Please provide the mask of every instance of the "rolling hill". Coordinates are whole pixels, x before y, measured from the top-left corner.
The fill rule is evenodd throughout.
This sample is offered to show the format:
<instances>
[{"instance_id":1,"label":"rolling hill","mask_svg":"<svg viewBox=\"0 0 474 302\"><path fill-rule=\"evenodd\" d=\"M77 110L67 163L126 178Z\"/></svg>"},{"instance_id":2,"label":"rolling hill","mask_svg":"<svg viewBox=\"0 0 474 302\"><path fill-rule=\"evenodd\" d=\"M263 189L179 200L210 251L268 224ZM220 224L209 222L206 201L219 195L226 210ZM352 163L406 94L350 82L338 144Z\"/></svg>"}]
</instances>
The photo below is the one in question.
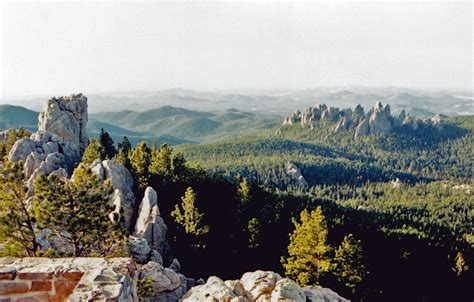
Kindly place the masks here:
<instances>
[{"instance_id":1,"label":"rolling hill","mask_svg":"<svg viewBox=\"0 0 474 302\"><path fill-rule=\"evenodd\" d=\"M210 112L196 111L170 106L166 106L146 111L136 111L128 110L90 114L87 131L89 137L96 137L102 128L106 130L116 142L127 136L133 145L142 140L155 141L159 144L166 143L171 145L208 142L223 138L227 138L255 133L271 133L276 126L280 123L281 117L277 116L252 113L232 109ZM20 106L6 105L0 105L0 129L17 128L22 127L35 132L37 125L38 113Z\"/></svg>"}]
</instances>

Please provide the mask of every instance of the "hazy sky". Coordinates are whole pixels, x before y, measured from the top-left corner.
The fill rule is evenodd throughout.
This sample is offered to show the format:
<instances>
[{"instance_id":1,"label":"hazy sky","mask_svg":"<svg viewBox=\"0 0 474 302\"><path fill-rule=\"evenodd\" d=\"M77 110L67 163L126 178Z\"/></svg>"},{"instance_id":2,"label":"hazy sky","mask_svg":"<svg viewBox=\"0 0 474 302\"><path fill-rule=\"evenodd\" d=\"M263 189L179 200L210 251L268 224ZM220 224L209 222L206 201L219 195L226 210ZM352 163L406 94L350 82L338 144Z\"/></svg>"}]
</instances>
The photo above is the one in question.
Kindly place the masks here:
<instances>
[{"instance_id":1,"label":"hazy sky","mask_svg":"<svg viewBox=\"0 0 474 302\"><path fill-rule=\"evenodd\" d=\"M472 6L471 2L457 3L298 3L156 3L27 3L2 5L1 76L1 96L44 94L49 95L143 89L150 90L178 87L197 89L229 89L272 88L293 89L323 86L364 85L471 89L473 82Z\"/></svg>"}]
</instances>

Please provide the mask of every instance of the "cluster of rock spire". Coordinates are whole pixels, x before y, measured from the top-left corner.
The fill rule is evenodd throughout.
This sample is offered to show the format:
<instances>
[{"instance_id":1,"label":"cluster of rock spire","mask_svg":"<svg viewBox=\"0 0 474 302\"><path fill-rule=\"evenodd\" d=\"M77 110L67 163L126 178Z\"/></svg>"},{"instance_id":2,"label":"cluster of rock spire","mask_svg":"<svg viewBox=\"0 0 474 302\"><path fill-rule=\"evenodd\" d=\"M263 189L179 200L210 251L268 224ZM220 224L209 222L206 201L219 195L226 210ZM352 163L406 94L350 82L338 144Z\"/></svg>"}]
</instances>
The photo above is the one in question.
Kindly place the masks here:
<instances>
[{"instance_id":1,"label":"cluster of rock spire","mask_svg":"<svg viewBox=\"0 0 474 302\"><path fill-rule=\"evenodd\" d=\"M357 105L353 110L349 108L341 109L321 104L314 107L308 107L303 112L297 111L284 119L283 125L291 125L300 123L303 128L313 128L317 122L324 121L336 123L336 125L331 129L330 134L334 134L346 130L353 129L355 138L380 133L389 133L399 127L405 126L415 130L424 125L430 125L441 126L442 122L442 117L438 114L430 119L415 119L409 116L403 109L397 117L392 116L390 106L387 104L383 105L378 101L375 106L366 113L361 105Z\"/></svg>"}]
</instances>

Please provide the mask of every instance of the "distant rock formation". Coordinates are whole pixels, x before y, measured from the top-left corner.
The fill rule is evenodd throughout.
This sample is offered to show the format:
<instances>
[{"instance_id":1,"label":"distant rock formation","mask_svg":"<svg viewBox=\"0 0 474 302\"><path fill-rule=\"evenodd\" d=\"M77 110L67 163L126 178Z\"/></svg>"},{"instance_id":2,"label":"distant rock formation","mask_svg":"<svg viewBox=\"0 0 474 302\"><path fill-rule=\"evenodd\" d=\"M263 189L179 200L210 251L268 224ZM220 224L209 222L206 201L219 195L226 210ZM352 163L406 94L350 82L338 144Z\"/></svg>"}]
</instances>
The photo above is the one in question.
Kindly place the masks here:
<instances>
[{"instance_id":1,"label":"distant rock formation","mask_svg":"<svg viewBox=\"0 0 474 302\"><path fill-rule=\"evenodd\" d=\"M266 271L246 272L239 280L229 280L225 281L215 276L210 277L205 284L196 286L190 289L184 296L181 301L185 302L208 301L225 301L246 302L269 301L306 302L348 302L349 300L341 297L337 294L329 289L320 287L315 287L301 288L293 281L289 279L283 278L277 273Z\"/></svg>"},{"instance_id":2,"label":"distant rock formation","mask_svg":"<svg viewBox=\"0 0 474 302\"><path fill-rule=\"evenodd\" d=\"M358 105L353 109L341 109L320 104L315 107L308 107L303 112L297 111L284 119L283 125L292 125L300 123L303 128L308 128L313 129L316 123L320 121L325 122L336 122L335 126L331 130L329 135L352 129L354 133L355 138L382 133L389 133L400 127L408 127L413 130L417 130L424 125L429 125L434 126L440 129L443 127L443 117L437 113L432 119L416 120L411 117L402 109L398 117L392 116L389 104L382 105L379 101L366 115L362 106Z\"/></svg>"},{"instance_id":3,"label":"distant rock formation","mask_svg":"<svg viewBox=\"0 0 474 302\"><path fill-rule=\"evenodd\" d=\"M68 97L53 98L48 101L44 111L39 115L38 130L29 137L22 138L15 143L10 151L9 156L9 161L23 161L25 177L27 180L27 186L31 189L35 178L42 173L48 175L56 173L62 176L71 175L74 168L80 161L87 144L87 138L85 134L85 130L87 122L87 98L81 94Z\"/></svg>"},{"instance_id":4,"label":"distant rock formation","mask_svg":"<svg viewBox=\"0 0 474 302\"><path fill-rule=\"evenodd\" d=\"M301 169L291 162L287 162L285 166L287 175L289 176L298 183L298 185L306 187L308 184L301 172Z\"/></svg>"}]
</instances>

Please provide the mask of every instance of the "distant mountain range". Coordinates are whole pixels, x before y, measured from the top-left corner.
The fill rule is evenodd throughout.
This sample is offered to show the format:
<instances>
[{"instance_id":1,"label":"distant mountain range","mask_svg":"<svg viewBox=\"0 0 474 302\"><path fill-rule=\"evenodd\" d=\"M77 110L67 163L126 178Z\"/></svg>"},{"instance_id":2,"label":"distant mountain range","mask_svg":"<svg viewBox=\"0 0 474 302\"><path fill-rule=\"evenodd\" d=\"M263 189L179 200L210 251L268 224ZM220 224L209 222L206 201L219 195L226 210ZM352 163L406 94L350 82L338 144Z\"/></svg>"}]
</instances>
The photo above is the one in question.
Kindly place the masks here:
<instances>
[{"instance_id":1,"label":"distant mountain range","mask_svg":"<svg viewBox=\"0 0 474 302\"><path fill-rule=\"evenodd\" d=\"M187 143L198 143L212 141L222 138L234 137L245 134L259 133L271 130L279 124L281 116L267 115L245 112L233 109L211 112L196 111L169 106L165 106L156 109L140 112L128 110L113 112L106 112L90 114L87 129L89 137L96 137L102 128L108 132L116 142L122 140L123 136L127 136L133 145L142 140L155 141L172 145ZM38 112L30 110L20 106L0 105L0 129L24 127L28 130L35 131L37 126Z\"/></svg>"},{"instance_id":2,"label":"distant mountain range","mask_svg":"<svg viewBox=\"0 0 474 302\"><path fill-rule=\"evenodd\" d=\"M186 108L190 110L209 111L224 110L234 108L241 111L254 112L269 114L288 115L296 108L304 108L322 103L341 108L353 107L358 104L367 107L371 107L378 101L391 104L393 112L397 113L403 109L412 116L429 117L436 113L448 115L463 115L474 114L474 99L471 92L443 91L425 91L413 89L390 87L373 87L351 86L339 88L322 88L293 91L277 91L209 92L177 88L157 91L138 91L95 94L87 93L89 104L89 112L95 113L102 112L114 112L123 110L146 111L166 106ZM3 103L18 105L34 110L40 111L45 100L52 96L34 98L10 99L2 99Z\"/></svg>"}]
</instances>

